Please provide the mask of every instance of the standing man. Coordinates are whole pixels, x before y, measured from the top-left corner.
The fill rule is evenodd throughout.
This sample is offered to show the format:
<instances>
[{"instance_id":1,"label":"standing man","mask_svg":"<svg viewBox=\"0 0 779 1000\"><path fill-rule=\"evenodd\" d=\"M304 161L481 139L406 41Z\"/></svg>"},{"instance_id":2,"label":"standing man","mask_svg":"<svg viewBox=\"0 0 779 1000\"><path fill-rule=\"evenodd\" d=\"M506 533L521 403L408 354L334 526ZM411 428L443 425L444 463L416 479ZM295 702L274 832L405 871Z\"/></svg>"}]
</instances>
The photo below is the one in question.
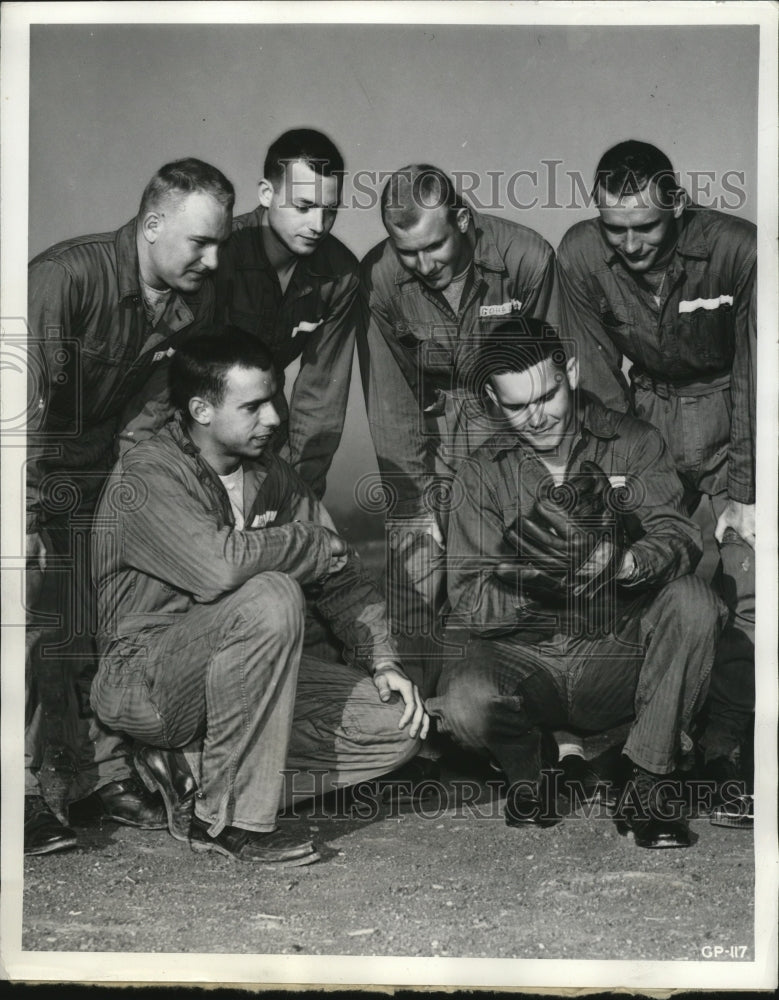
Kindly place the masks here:
<instances>
[{"instance_id":1,"label":"standing man","mask_svg":"<svg viewBox=\"0 0 779 1000\"><path fill-rule=\"evenodd\" d=\"M345 162L336 146L322 132L301 128L285 132L269 148L259 186L259 208L234 220L232 236L221 257L217 285L217 317L258 337L271 352L279 381L279 397L276 402L282 422L275 443L319 499L325 494L326 476L341 437L348 399L354 344L354 306L358 289L357 262L353 254L331 234L340 202ZM283 393L285 369L298 357L301 365L292 390L289 408Z\"/></svg>"},{"instance_id":2,"label":"standing man","mask_svg":"<svg viewBox=\"0 0 779 1000\"><path fill-rule=\"evenodd\" d=\"M394 616L407 628L431 632L443 598L443 552L445 544L449 484L461 460L486 436L482 412L464 376L481 340L499 318L533 316L556 322L553 250L537 233L519 224L473 211L461 200L450 177L434 165L414 164L392 174L381 195L382 218L389 237L370 251L361 263L361 304L360 361L370 427L382 481L391 505L390 580L398 583Z\"/></svg>"},{"instance_id":3,"label":"standing man","mask_svg":"<svg viewBox=\"0 0 779 1000\"><path fill-rule=\"evenodd\" d=\"M544 745L550 729L565 725L583 732L599 732L633 719L623 751L632 774L620 804L621 817L632 829L636 845L647 848L687 847L691 841L685 817L667 792L678 798L681 787L667 782L685 751L691 751L690 728L705 694L720 625L720 602L702 579L690 575L701 555L700 530L683 512L681 485L660 433L639 419L607 409L585 392L577 398L578 368L553 330L535 320L501 325L483 348L477 365L481 383L503 419L499 431L462 463L456 482L461 502L451 510L448 553L450 618L469 633L464 659L446 665L435 697L427 701L428 711L461 745L494 759L510 783L505 815L509 825L556 822L554 796L541 778L551 764Z\"/></svg>"},{"instance_id":4,"label":"standing man","mask_svg":"<svg viewBox=\"0 0 779 1000\"><path fill-rule=\"evenodd\" d=\"M229 235L234 193L231 183L214 167L192 157L163 166L145 187L138 215L116 232L78 238L58 244L35 258L30 265L28 314L31 362L31 413L27 471L27 536L30 663L27 675L25 853L47 853L75 845L75 835L65 824L68 803L96 792L110 818L147 829L165 826L161 805L150 798L138 782L121 739L101 728L88 711L89 688L95 669L94 639L95 623L89 565L89 534L97 497L113 461L125 418L152 401L168 358L183 339L212 321L214 304L213 280L219 249ZM53 614L59 617L57 625L44 620ZM133 430L126 430L126 443L131 443Z\"/></svg>"},{"instance_id":5,"label":"standing man","mask_svg":"<svg viewBox=\"0 0 779 1000\"><path fill-rule=\"evenodd\" d=\"M716 521L715 537L719 545L723 591L732 617L723 634L712 678L708 720L701 742L707 775L720 780L738 777L738 756L747 740L754 704L755 373L756 335L755 309L756 230L750 222L693 204L678 183L668 156L649 143L627 140L606 151L597 167L594 194L600 218L575 224L564 237L558 251L563 331L577 343L583 385L606 405L644 418L662 432L683 483L688 512L694 510L703 495L710 497ZM627 383L621 370L624 359L632 363Z\"/></svg>"},{"instance_id":6,"label":"standing man","mask_svg":"<svg viewBox=\"0 0 779 1000\"><path fill-rule=\"evenodd\" d=\"M98 508L93 536L100 633L101 666L92 688L92 702L101 721L143 743L137 768L166 801L171 833L198 851L214 851L242 861L307 863L317 859L312 844L289 842L274 829L282 794L291 803L315 793L388 773L415 754L429 724L418 693L402 669L388 632L382 599L312 492L270 446L281 421L274 407L277 390L271 355L256 337L230 326L187 341L170 362L171 395L179 413L158 434L127 452L115 468ZM323 661L303 649L306 610L329 628L345 657ZM196 797L186 758L195 751ZM291 774L291 787L284 788L284 770Z\"/></svg>"}]
</instances>

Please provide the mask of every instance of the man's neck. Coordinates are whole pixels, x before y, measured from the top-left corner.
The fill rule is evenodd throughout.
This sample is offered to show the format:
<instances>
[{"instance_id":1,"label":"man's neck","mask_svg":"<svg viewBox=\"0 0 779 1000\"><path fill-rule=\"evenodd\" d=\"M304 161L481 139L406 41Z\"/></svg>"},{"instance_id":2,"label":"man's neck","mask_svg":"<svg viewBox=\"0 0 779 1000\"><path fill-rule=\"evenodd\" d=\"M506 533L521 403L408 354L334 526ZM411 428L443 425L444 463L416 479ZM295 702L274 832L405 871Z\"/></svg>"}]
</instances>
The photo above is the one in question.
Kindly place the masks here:
<instances>
[{"instance_id":1,"label":"man's neck","mask_svg":"<svg viewBox=\"0 0 779 1000\"><path fill-rule=\"evenodd\" d=\"M262 217L260 231L264 251L269 261L278 274L280 279L284 276L289 276L297 263L298 257L276 237L268 223L266 213Z\"/></svg>"},{"instance_id":2,"label":"man's neck","mask_svg":"<svg viewBox=\"0 0 779 1000\"><path fill-rule=\"evenodd\" d=\"M149 287L158 291L167 291L169 287L153 272L148 255L148 246L139 229L136 232L136 247L139 271L139 275L142 281Z\"/></svg>"},{"instance_id":3,"label":"man's neck","mask_svg":"<svg viewBox=\"0 0 779 1000\"><path fill-rule=\"evenodd\" d=\"M226 476L236 471L241 464L241 460L230 455L226 455L217 448L199 424L194 423L187 428L191 439L200 452L200 456L218 476Z\"/></svg>"}]
</instances>

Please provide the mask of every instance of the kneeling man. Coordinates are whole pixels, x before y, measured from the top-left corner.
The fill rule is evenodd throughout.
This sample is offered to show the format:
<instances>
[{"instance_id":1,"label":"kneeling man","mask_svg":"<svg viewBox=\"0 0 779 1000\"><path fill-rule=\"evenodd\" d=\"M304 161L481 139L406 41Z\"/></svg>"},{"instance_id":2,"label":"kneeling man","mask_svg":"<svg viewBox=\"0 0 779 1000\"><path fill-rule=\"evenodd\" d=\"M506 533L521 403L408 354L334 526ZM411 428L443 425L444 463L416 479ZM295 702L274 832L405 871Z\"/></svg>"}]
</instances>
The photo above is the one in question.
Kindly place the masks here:
<instances>
[{"instance_id":1,"label":"kneeling man","mask_svg":"<svg viewBox=\"0 0 779 1000\"><path fill-rule=\"evenodd\" d=\"M170 386L177 413L158 433L121 457L102 495L94 527L95 583L98 591L101 664L92 688L92 705L103 723L138 740L137 769L149 786L163 793L171 833L196 849L254 862L306 863L317 858L310 842L289 842L275 826L279 804L390 772L415 754L428 726L418 692L401 668L387 628L384 603L335 529L327 512L291 468L268 445L280 419L272 403L277 387L270 354L255 337L229 326L189 340L171 359ZM304 654L304 627L307 611L327 626L342 655L326 660Z\"/></svg>"},{"instance_id":2,"label":"kneeling man","mask_svg":"<svg viewBox=\"0 0 779 1000\"><path fill-rule=\"evenodd\" d=\"M688 847L691 837L679 803L669 802L667 777L692 745L688 730L705 694L724 607L704 582L690 574L701 555L700 529L683 514L681 485L659 432L636 418L607 409L586 393L577 393L577 363L551 328L534 319L502 323L482 345L473 376L499 414L502 429L465 461L456 479L449 537L448 590L453 616L469 633L464 659L450 663L427 709L457 741L495 760L510 782L505 816L510 825L556 819L542 803L547 732L565 726L583 732L600 732L633 718L624 751L632 774L621 799L622 816L639 847Z\"/></svg>"}]
</instances>

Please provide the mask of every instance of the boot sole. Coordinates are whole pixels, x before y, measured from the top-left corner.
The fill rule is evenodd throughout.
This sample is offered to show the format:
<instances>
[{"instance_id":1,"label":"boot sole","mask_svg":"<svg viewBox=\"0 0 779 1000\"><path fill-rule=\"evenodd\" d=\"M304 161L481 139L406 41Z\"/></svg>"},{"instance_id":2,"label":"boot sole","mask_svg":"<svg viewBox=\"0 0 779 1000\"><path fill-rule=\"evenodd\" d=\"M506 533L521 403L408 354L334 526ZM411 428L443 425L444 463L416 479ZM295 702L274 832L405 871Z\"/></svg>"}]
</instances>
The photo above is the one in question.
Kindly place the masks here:
<instances>
[{"instance_id":1,"label":"boot sole","mask_svg":"<svg viewBox=\"0 0 779 1000\"><path fill-rule=\"evenodd\" d=\"M296 867L310 865L320 860L321 856L315 849L303 855L295 857L280 859L261 859L257 857L242 859L234 853L216 842L207 844L200 841L190 841L191 850L195 853L207 854L213 852L218 853L235 862L270 867Z\"/></svg>"},{"instance_id":2,"label":"boot sole","mask_svg":"<svg viewBox=\"0 0 779 1000\"><path fill-rule=\"evenodd\" d=\"M64 838L61 840L29 850L25 848L24 855L29 856L41 855L74 848L78 846L77 839L75 838Z\"/></svg>"}]
</instances>

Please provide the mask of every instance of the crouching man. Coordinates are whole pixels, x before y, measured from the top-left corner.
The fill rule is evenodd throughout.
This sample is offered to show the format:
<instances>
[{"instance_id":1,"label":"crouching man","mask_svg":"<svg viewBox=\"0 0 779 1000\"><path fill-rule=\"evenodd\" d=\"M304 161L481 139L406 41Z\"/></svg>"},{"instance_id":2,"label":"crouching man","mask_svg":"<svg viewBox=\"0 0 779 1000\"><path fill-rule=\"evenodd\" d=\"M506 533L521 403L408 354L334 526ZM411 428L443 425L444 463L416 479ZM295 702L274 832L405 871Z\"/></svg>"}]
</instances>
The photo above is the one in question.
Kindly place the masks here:
<instances>
[{"instance_id":1,"label":"crouching man","mask_svg":"<svg viewBox=\"0 0 779 1000\"><path fill-rule=\"evenodd\" d=\"M453 616L469 631L464 659L449 664L427 709L458 742L496 761L510 782L505 815L509 824L556 822L554 803L543 799L550 786L546 745L549 731L566 726L582 733L604 731L624 721L633 720L623 751L631 774L620 801L620 815L641 848L684 847L692 843L678 794L668 797L669 780L684 750L691 750L690 725L705 695L724 608L704 581L689 575L702 554L699 528L682 513L682 487L659 432L636 418L606 409L587 393L576 393L578 368L553 330L536 320L505 322L482 345L473 374L501 418L501 430L471 455L458 472L450 518L448 590Z\"/></svg>"},{"instance_id":2,"label":"crouching man","mask_svg":"<svg viewBox=\"0 0 779 1000\"><path fill-rule=\"evenodd\" d=\"M318 500L268 444L280 420L272 402L277 386L270 355L257 339L230 326L190 339L171 359L170 387L177 414L155 435L120 458L101 498L94 529L95 584L98 590L100 665L91 694L94 710L105 724L137 740L136 767L148 785L163 794L171 833L198 851L215 851L238 860L305 864L318 858L311 842L287 837L275 828L279 803L388 773L413 756L429 725L418 692L401 668L387 630L384 604ZM344 657L319 659L303 652L307 610L328 626Z\"/></svg>"}]
</instances>

